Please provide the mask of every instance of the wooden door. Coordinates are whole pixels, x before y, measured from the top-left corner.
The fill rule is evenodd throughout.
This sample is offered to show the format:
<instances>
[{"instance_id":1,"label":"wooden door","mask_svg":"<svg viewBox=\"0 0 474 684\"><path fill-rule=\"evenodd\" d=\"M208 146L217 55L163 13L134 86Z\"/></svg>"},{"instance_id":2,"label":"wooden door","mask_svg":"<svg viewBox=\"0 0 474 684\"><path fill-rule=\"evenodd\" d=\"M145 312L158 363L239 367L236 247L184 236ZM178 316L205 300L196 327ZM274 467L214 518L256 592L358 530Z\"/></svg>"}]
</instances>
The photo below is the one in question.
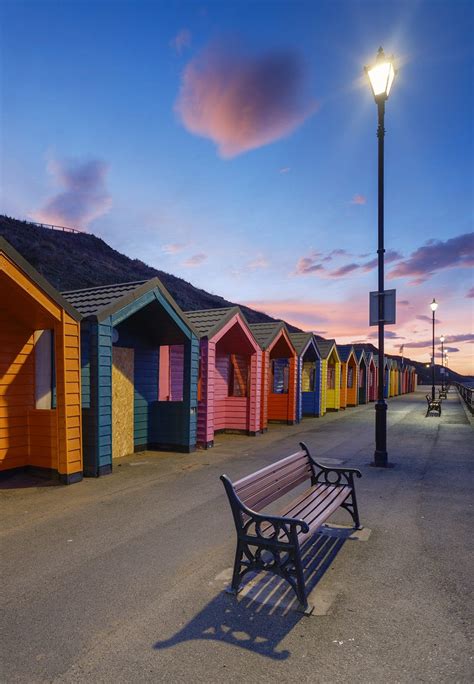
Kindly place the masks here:
<instances>
[{"instance_id":1,"label":"wooden door","mask_svg":"<svg viewBox=\"0 0 474 684\"><path fill-rule=\"evenodd\" d=\"M112 370L112 458L118 458L133 453L134 449L134 350L129 348L113 347L112 356L113 365Z\"/></svg>"}]
</instances>

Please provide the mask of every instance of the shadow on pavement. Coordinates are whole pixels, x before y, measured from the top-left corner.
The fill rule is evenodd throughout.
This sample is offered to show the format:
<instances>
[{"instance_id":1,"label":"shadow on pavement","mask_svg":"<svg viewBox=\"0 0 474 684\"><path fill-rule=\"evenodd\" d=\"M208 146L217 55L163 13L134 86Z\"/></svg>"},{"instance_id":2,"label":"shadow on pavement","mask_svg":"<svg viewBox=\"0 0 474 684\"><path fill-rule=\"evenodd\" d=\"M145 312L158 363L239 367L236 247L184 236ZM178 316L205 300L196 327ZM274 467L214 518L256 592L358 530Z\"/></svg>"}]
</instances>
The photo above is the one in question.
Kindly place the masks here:
<instances>
[{"instance_id":1,"label":"shadow on pavement","mask_svg":"<svg viewBox=\"0 0 474 684\"><path fill-rule=\"evenodd\" d=\"M249 573L237 598L223 590L213 599L185 626L172 637L155 643L154 648L158 650L166 649L187 641L198 640L218 641L254 652L275 660L286 660L290 655L289 650L278 650L278 645L304 616L301 612L297 612L298 602L291 588L286 581L270 573L260 573L251 577ZM302 549L306 584L308 595L312 592L327 570L344 544L346 536L343 532L341 536L317 534L306 542Z\"/></svg>"}]
</instances>

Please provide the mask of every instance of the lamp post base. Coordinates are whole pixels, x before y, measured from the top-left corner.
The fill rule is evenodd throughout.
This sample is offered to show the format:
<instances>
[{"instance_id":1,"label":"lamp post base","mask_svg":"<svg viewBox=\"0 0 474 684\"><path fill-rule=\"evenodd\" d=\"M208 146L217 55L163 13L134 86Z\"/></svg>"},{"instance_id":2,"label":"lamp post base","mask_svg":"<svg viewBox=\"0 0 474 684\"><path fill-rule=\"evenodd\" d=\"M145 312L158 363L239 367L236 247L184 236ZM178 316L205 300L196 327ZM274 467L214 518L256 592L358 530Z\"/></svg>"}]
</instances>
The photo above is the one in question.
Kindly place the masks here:
<instances>
[{"instance_id":1,"label":"lamp post base","mask_svg":"<svg viewBox=\"0 0 474 684\"><path fill-rule=\"evenodd\" d=\"M375 438L375 442L376 446L374 454L374 460L372 464L375 467L389 467L388 460L388 455L386 446L387 426L387 403L383 400L378 400L375 406L376 415Z\"/></svg>"}]
</instances>

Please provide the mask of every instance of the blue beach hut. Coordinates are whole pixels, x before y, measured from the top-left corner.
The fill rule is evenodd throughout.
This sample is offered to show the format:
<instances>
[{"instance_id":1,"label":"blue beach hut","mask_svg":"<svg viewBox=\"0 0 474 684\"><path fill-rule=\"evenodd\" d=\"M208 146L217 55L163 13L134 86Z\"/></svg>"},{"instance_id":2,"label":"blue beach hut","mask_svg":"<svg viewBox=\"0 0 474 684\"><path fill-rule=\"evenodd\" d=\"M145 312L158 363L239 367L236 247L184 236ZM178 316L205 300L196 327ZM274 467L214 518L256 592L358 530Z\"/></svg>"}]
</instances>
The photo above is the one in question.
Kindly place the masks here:
<instances>
[{"instance_id":1,"label":"blue beach hut","mask_svg":"<svg viewBox=\"0 0 474 684\"><path fill-rule=\"evenodd\" d=\"M166 449L188 452L195 448L197 423L197 387L199 363L199 346L198 337L191 324L157 277L147 281L110 285L66 292L64 296L82 315L81 329L82 405L83 429L84 475L97 476L112 472L113 459L138 451L149 449Z\"/></svg>"},{"instance_id":2,"label":"blue beach hut","mask_svg":"<svg viewBox=\"0 0 474 684\"><path fill-rule=\"evenodd\" d=\"M321 375L322 371L321 358L312 332L299 332L297 333L290 333L290 338L297 353L298 362L297 365L297 391L296 414L296 421L300 422L303 416L321 416Z\"/></svg>"}]
</instances>

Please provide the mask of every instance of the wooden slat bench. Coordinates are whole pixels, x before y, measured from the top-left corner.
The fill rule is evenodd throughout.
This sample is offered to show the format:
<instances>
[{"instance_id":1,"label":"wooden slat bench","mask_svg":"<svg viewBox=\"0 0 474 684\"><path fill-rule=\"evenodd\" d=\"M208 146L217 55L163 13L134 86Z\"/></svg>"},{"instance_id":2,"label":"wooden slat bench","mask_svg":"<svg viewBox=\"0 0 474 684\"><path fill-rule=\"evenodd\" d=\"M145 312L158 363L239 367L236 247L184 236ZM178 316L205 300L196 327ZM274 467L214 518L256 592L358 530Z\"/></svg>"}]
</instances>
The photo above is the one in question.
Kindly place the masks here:
<instances>
[{"instance_id":1,"label":"wooden slat bench","mask_svg":"<svg viewBox=\"0 0 474 684\"><path fill-rule=\"evenodd\" d=\"M243 578L248 572L266 570L274 573L288 581L304 609L308 607L301 555L301 545L340 507L346 509L352 517L356 529L360 529L360 523L354 484L354 476L361 477L360 471L352 468L326 467L315 460L304 443L300 443L299 451L233 483L225 474L221 476L229 499L237 534L237 546L231 587L232 593L238 593ZM310 485L282 509L278 515L268 515L262 510L305 482Z\"/></svg>"},{"instance_id":2,"label":"wooden slat bench","mask_svg":"<svg viewBox=\"0 0 474 684\"><path fill-rule=\"evenodd\" d=\"M447 399L447 389L439 389L438 392L438 399L440 400Z\"/></svg>"},{"instance_id":3,"label":"wooden slat bench","mask_svg":"<svg viewBox=\"0 0 474 684\"><path fill-rule=\"evenodd\" d=\"M431 395L427 393L426 397L427 403L427 407L426 418L432 413L437 413L441 417L441 409L442 399L433 399Z\"/></svg>"}]
</instances>

